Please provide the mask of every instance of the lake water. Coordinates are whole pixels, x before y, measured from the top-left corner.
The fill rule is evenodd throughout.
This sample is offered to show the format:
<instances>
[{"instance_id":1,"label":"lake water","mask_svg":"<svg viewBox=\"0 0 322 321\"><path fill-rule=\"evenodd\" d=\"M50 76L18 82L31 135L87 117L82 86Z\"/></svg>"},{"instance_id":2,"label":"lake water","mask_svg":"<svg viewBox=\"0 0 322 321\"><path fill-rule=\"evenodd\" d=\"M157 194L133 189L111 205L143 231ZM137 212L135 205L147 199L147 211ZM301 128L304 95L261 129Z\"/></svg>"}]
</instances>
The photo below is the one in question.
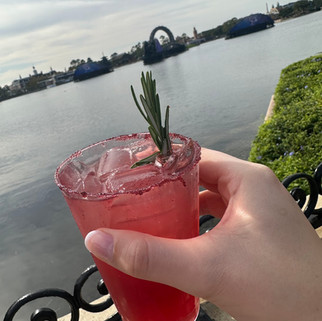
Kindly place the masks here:
<instances>
[{"instance_id":1,"label":"lake water","mask_svg":"<svg viewBox=\"0 0 322 321\"><path fill-rule=\"evenodd\" d=\"M59 163L73 152L94 142L113 136L146 130L146 125L133 102L130 91L131 83L140 92L140 72L151 70L156 79L162 106L170 105L170 130L195 138L203 146L220 150L247 160L251 143L256 134L258 126L262 123L270 100L280 76L281 69L292 63L321 52L322 11L309 15L277 24L274 28L235 39L213 41L191 49L185 53L151 66L144 66L141 62L117 69L112 73L83 82L67 84L0 103L0 280L0 319L14 300L28 292L50 287L57 287L72 292L75 280L84 269L93 262L83 245L83 241L61 195L53 180L54 172ZM59 308L58 312L65 312L64 308Z\"/></svg>"}]
</instances>

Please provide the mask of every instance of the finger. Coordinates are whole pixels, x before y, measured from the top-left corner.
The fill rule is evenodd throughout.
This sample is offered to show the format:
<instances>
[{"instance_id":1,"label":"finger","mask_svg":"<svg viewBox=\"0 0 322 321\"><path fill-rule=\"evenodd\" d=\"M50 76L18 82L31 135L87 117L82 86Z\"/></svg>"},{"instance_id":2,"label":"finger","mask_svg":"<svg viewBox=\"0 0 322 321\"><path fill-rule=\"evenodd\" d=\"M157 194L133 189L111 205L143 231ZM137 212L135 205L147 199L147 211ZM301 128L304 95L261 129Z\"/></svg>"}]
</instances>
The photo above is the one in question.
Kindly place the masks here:
<instances>
[{"instance_id":1,"label":"finger","mask_svg":"<svg viewBox=\"0 0 322 321\"><path fill-rule=\"evenodd\" d=\"M85 239L85 244L88 250L94 255L103 261L123 272L132 276L169 285L191 294L204 297L209 283L209 278L203 276L203 269L207 270L207 262L211 256L215 258L216 249L216 245L211 246L212 255L204 252L209 251L209 246L203 246L205 235L191 239L181 240L161 238L141 233L130 231L107 229L106 228L90 232Z\"/></svg>"},{"instance_id":2,"label":"finger","mask_svg":"<svg viewBox=\"0 0 322 321\"><path fill-rule=\"evenodd\" d=\"M223 200L221 196L217 193L209 191L204 191L199 193L199 201L200 215L205 215L207 214L212 215L218 218L222 218L226 210L226 204Z\"/></svg>"},{"instance_id":3,"label":"finger","mask_svg":"<svg viewBox=\"0 0 322 321\"><path fill-rule=\"evenodd\" d=\"M232 164L238 160L233 157L217 151L202 148L201 156L201 160L199 164L199 184L209 190L213 192L222 192L222 186L227 182L228 182L227 178L231 177L231 171L227 171L235 166ZM228 199L229 195L226 196ZM218 190L221 189L221 191Z\"/></svg>"},{"instance_id":4,"label":"finger","mask_svg":"<svg viewBox=\"0 0 322 321\"><path fill-rule=\"evenodd\" d=\"M260 179L267 175L265 173L267 171L265 166L241 160L232 156L216 151L203 148L199 165L200 185L213 192L218 192L226 203L240 190L242 186L250 192L256 192L256 187Z\"/></svg>"},{"instance_id":5,"label":"finger","mask_svg":"<svg viewBox=\"0 0 322 321\"><path fill-rule=\"evenodd\" d=\"M248 162L239 159L224 153L218 151L206 149L207 148L202 148L201 155L201 159L199 164L200 166L200 172L201 179L209 184L212 184L212 182L216 182L227 175L231 176L230 173L236 173L242 164L247 164Z\"/></svg>"}]
</instances>

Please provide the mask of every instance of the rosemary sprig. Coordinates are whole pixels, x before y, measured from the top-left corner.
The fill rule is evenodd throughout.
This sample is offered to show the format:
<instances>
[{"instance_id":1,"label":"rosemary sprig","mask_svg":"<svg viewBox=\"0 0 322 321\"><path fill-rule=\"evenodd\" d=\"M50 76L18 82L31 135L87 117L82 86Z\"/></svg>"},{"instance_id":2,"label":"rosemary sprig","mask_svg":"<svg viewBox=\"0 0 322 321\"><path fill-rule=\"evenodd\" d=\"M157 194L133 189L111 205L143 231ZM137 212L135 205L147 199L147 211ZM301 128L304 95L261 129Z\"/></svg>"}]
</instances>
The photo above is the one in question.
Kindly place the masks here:
<instances>
[{"instance_id":1,"label":"rosemary sprig","mask_svg":"<svg viewBox=\"0 0 322 321\"><path fill-rule=\"evenodd\" d=\"M148 129L154 142L159 150L159 151L135 163L132 168L146 164L152 163L159 155L163 158L170 156L172 152L171 143L169 135L169 106L166 107L165 124L163 128L162 124L161 113L159 96L156 91L156 81L152 77L152 71L146 73L146 77L142 71L141 79L141 83L143 91L143 96L142 94L139 96L143 109L140 105L137 99L132 85L131 90L134 101L140 112L149 125Z\"/></svg>"}]
</instances>

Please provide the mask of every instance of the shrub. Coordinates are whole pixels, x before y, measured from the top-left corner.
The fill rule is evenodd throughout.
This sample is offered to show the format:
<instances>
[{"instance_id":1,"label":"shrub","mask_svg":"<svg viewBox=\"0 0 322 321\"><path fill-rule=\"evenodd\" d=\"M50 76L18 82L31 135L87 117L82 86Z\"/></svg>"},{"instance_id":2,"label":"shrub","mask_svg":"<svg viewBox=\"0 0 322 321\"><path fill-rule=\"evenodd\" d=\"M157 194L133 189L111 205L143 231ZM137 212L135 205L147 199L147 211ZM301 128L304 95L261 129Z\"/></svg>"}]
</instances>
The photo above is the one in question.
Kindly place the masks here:
<instances>
[{"instance_id":1,"label":"shrub","mask_svg":"<svg viewBox=\"0 0 322 321\"><path fill-rule=\"evenodd\" d=\"M256 137L252 144L249 161L265 164L273 170L280 180L291 174L302 172L312 174L315 169L322 160L322 54L320 54L295 63L282 70L279 82L275 91L275 105L274 112L271 118L260 126Z\"/></svg>"}]
</instances>

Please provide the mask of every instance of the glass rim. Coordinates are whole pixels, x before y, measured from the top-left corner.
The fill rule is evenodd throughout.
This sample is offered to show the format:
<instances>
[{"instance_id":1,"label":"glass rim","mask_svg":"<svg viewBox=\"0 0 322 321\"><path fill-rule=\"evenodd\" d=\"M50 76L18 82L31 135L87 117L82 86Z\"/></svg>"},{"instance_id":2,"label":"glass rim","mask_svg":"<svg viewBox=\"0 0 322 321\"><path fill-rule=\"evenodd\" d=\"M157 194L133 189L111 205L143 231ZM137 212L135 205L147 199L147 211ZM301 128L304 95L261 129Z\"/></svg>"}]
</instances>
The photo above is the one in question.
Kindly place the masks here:
<instances>
[{"instance_id":1,"label":"glass rim","mask_svg":"<svg viewBox=\"0 0 322 321\"><path fill-rule=\"evenodd\" d=\"M189 137L179 134L174 133L170 133L170 139L178 139L184 142L192 141L193 147L194 155L190 163L186 166L180 169L173 175L169 175L163 178L160 182L149 185L143 188L137 190L109 192L95 193L86 193L86 197L83 192L76 191L66 186L60 182L59 175L61 170L70 162L80 156L85 151L100 144L107 143L110 141L125 141L128 139L144 139L151 138L150 133L135 133L133 134L126 134L113 137L91 144L73 153L60 164L57 168L54 175L54 179L56 184L63 193L63 194L72 199L93 200L102 200L111 198L115 197L119 195L134 194L142 194L149 191L154 187L163 185L165 183L172 181L180 180L183 174L187 172L196 166L199 162L201 158L201 148L197 141L194 140Z\"/></svg>"}]
</instances>

